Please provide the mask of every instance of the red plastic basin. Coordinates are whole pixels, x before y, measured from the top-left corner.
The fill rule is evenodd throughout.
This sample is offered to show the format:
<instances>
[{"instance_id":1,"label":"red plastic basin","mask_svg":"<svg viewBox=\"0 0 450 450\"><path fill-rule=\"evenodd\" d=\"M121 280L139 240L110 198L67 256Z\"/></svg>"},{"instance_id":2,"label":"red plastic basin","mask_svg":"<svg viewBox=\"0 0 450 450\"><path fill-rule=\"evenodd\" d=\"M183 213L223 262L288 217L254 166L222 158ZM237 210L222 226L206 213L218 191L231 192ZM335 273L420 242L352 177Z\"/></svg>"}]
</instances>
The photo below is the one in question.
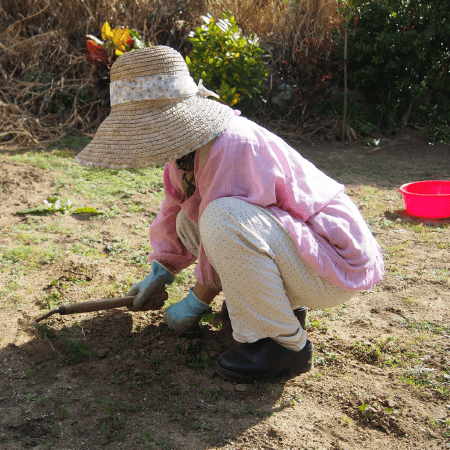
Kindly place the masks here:
<instances>
[{"instance_id":1,"label":"red plastic basin","mask_svg":"<svg viewBox=\"0 0 450 450\"><path fill-rule=\"evenodd\" d=\"M403 194L406 210L410 215L426 218L443 218L450 217L450 181L438 180L426 181L408 183L401 186L398 190Z\"/></svg>"}]
</instances>

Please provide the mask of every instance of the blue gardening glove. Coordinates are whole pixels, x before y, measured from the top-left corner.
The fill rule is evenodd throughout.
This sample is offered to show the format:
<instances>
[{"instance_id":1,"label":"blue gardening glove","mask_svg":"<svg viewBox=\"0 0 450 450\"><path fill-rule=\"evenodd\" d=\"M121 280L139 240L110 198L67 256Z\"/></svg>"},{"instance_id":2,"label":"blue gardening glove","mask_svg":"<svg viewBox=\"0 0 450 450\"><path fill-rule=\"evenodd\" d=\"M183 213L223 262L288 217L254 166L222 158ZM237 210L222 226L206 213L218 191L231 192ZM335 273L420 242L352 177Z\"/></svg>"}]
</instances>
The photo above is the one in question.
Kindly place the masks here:
<instances>
[{"instance_id":1,"label":"blue gardening glove","mask_svg":"<svg viewBox=\"0 0 450 450\"><path fill-rule=\"evenodd\" d=\"M199 300L197 298L193 292L193 288L191 288L189 294L181 301L167 308L164 318L165 324L171 329L179 333L185 333L195 327L198 323L202 315L203 314L210 309L210 306L203 303Z\"/></svg>"},{"instance_id":2,"label":"blue gardening glove","mask_svg":"<svg viewBox=\"0 0 450 450\"><path fill-rule=\"evenodd\" d=\"M165 292L165 285L170 284L174 281L174 277L170 272L157 262L153 260L151 268L151 272L145 279L134 285L131 288L127 295L130 296L135 296L133 303L133 307L128 308L133 311L159 310L163 305L166 297L160 295L155 298L154 296Z\"/></svg>"}]
</instances>

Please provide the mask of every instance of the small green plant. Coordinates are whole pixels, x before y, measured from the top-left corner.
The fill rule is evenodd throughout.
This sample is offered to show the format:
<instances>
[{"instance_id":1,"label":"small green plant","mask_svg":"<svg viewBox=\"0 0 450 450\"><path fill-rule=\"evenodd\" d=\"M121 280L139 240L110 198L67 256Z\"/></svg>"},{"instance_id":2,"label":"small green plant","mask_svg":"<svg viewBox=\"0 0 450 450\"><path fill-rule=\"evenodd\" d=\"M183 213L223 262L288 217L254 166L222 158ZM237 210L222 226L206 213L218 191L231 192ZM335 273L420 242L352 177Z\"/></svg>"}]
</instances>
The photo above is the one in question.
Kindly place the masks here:
<instances>
[{"instance_id":1,"label":"small green plant","mask_svg":"<svg viewBox=\"0 0 450 450\"><path fill-rule=\"evenodd\" d=\"M61 418L64 418L68 416L68 410L67 406L62 405L64 406L61 407L60 414Z\"/></svg>"},{"instance_id":2,"label":"small green plant","mask_svg":"<svg viewBox=\"0 0 450 450\"><path fill-rule=\"evenodd\" d=\"M22 396L25 402L25 403L30 404L31 402L36 400L37 395L33 393L31 393Z\"/></svg>"},{"instance_id":3,"label":"small green plant","mask_svg":"<svg viewBox=\"0 0 450 450\"><path fill-rule=\"evenodd\" d=\"M376 407L366 403L362 404L358 407L358 408L362 417L370 421L373 415L377 413L378 411Z\"/></svg>"},{"instance_id":4,"label":"small green plant","mask_svg":"<svg viewBox=\"0 0 450 450\"><path fill-rule=\"evenodd\" d=\"M8 297L9 296L12 298L17 297L17 292L16 292L20 286L19 285L16 281L9 281L5 289L1 290L0 291L0 299L4 297Z\"/></svg>"},{"instance_id":5,"label":"small green plant","mask_svg":"<svg viewBox=\"0 0 450 450\"><path fill-rule=\"evenodd\" d=\"M151 450L155 449L168 450L174 448L170 445L161 441L156 441L151 435L149 431L145 431L138 435L138 436L143 442L143 446L145 450Z\"/></svg>"},{"instance_id":6,"label":"small green plant","mask_svg":"<svg viewBox=\"0 0 450 450\"><path fill-rule=\"evenodd\" d=\"M26 374L27 384L30 385L34 385L39 377L39 376L34 369L29 369L25 372Z\"/></svg>"},{"instance_id":7,"label":"small green plant","mask_svg":"<svg viewBox=\"0 0 450 450\"><path fill-rule=\"evenodd\" d=\"M401 299L410 305L413 305L418 301L412 297L404 296L403 296L399 298L401 298Z\"/></svg>"},{"instance_id":8,"label":"small green plant","mask_svg":"<svg viewBox=\"0 0 450 450\"><path fill-rule=\"evenodd\" d=\"M105 424L102 424L100 430L101 434L105 437L109 436L110 432L108 428Z\"/></svg>"},{"instance_id":9,"label":"small green plant","mask_svg":"<svg viewBox=\"0 0 450 450\"><path fill-rule=\"evenodd\" d=\"M168 399L168 393L163 389L159 388L155 386L152 386L148 388L147 394L150 399L151 402L156 405L162 405L164 401Z\"/></svg>"},{"instance_id":10,"label":"small green plant","mask_svg":"<svg viewBox=\"0 0 450 450\"><path fill-rule=\"evenodd\" d=\"M275 386L269 383L267 383L264 387L265 390L271 392L275 393L276 394L282 394L283 392L283 390L277 386Z\"/></svg>"},{"instance_id":11,"label":"small green plant","mask_svg":"<svg viewBox=\"0 0 450 450\"><path fill-rule=\"evenodd\" d=\"M45 337L49 338L53 337L55 333L53 328L47 324L45 323L41 324L37 324L36 327L38 334L41 339L44 339Z\"/></svg>"},{"instance_id":12,"label":"small green plant","mask_svg":"<svg viewBox=\"0 0 450 450\"><path fill-rule=\"evenodd\" d=\"M326 334L329 328L325 323L321 323L317 320L314 321L309 324L309 325L320 330Z\"/></svg>"},{"instance_id":13,"label":"small green plant","mask_svg":"<svg viewBox=\"0 0 450 450\"><path fill-rule=\"evenodd\" d=\"M368 138L363 138L361 141L362 145L372 147L376 147L380 145L380 139Z\"/></svg>"},{"instance_id":14,"label":"small green plant","mask_svg":"<svg viewBox=\"0 0 450 450\"><path fill-rule=\"evenodd\" d=\"M50 292L42 292L41 303L42 307L50 310L58 308L61 303L62 298L61 294L58 290L54 290Z\"/></svg>"},{"instance_id":15,"label":"small green plant","mask_svg":"<svg viewBox=\"0 0 450 450\"><path fill-rule=\"evenodd\" d=\"M220 391L217 389L211 389L207 390L200 390L199 393L201 395L202 399L206 399L205 398L213 402L219 401L218 400Z\"/></svg>"},{"instance_id":16,"label":"small green plant","mask_svg":"<svg viewBox=\"0 0 450 450\"><path fill-rule=\"evenodd\" d=\"M383 367L391 367L400 364L402 361L402 350L398 345L398 343L391 337L389 337L384 340L380 339L374 343L369 342L365 343L358 341L354 341L352 352L354 357L367 363L377 365Z\"/></svg>"},{"instance_id":17,"label":"small green plant","mask_svg":"<svg viewBox=\"0 0 450 450\"><path fill-rule=\"evenodd\" d=\"M211 312L212 313L203 314L200 320L200 323L212 323L215 319L216 316Z\"/></svg>"},{"instance_id":18,"label":"small green plant","mask_svg":"<svg viewBox=\"0 0 450 450\"><path fill-rule=\"evenodd\" d=\"M86 207L74 208L72 203L70 199L67 200L66 203L62 202L58 197L49 196L46 200L44 200L42 206L32 207L24 210L20 210L15 213L20 215L33 214L39 214L52 213L59 212L63 214L103 214L103 211L98 211L92 207Z\"/></svg>"},{"instance_id":19,"label":"small green plant","mask_svg":"<svg viewBox=\"0 0 450 450\"><path fill-rule=\"evenodd\" d=\"M204 25L196 28L190 35L189 40L193 46L193 50L186 59L187 64L192 76L197 83L201 78L205 85L219 94L221 102L231 106L239 102L249 105L255 100L262 98L263 92L263 80L268 76L268 70L262 59L264 52L260 47L258 39L254 34L249 37L243 36L242 32L236 24L235 18L229 12L223 14L223 18L216 22L211 15L203 16Z\"/></svg>"},{"instance_id":20,"label":"small green plant","mask_svg":"<svg viewBox=\"0 0 450 450\"><path fill-rule=\"evenodd\" d=\"M259 418L266 417L271 415L271 413L257 408L253 405L249 404L246 404L239 412L238 410L231 413L231 415L235 418L244 418L252 414L256 414Z\"/></svg>"},{"instance_id":21,"label":"small green plant","mask_svg":"<svg viewBox=\"0 0 450 450\"><path fill-rule=\"evenodd\" d=\"M344 426L348 426L347 427L351 425L351 420L350 418L346 416L343 416L342 415L341 420Z\"/></svg>"},{"instance_id":22,"label":"small green plant","mask_svg":"<svg viewBox=\"0 0 450 450\"><path fill-rule=\"evenodd\" d=\"M44 450L49 450L53 447L54 443L54 439L52 437L48 437L50 438L47 438L44 444Z\"/></svg>"},{"instance_id":23,"label":"small green plant","mask_svg":"<svg viewBox=\"0 0 450 450\"><path fill-rule=\"evenodd\" d=\"M0 263L6 266L23 262L29 259L33 252L33 248L28 246L20 245L16 245L10 248L10 247L4 245L0 245Z\"/></svg>"},{"instance_id":24,"label":"small green plant","mask_svg":"<svg viewBox=\"0 0 450 450\"><path fill-rule=\"evenodd\" d=\"M173 406L174 412L172 416L172 420L177 420L181 422L183 421L184 407L183 409L182 401L181 401Z\"/></svg>"},{"instance_id":25,"label":"small green plant","mask_svg":"<svg viewBox=\"0 0 450 450\"><path fill-rule=\"evenodd\" d=\"M87 349L86 342L83 340L74 341L69 338L66 332L60 332L59 338L60 342L64 344L68 353L68 357L70 361L74 363L80 363L83 359L87 359L91 356L91 352Z\"/></svg>"}]
</instances>

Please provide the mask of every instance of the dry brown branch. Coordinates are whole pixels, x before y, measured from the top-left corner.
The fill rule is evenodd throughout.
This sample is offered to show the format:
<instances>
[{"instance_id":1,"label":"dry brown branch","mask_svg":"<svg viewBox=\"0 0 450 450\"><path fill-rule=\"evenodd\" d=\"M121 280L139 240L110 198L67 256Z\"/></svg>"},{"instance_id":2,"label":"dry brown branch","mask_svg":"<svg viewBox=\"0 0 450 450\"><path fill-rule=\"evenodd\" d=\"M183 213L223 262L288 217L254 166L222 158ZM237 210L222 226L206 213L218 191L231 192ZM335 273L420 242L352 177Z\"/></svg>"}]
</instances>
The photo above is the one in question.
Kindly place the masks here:
<instances>
[{"instance_id":1,"label":"dry brown branch","mask_svg":"<svg viewBox=\"0 0 450 450\"><path fill-rule=\"evenodd\" d=\"M95 68L86 62L85 33L100 36L101 25L108 20L112 26L129 26L145 32L145 40L154 40L157 34L159 44L166 44L185 51L188 44L186 24L195 23L189 12L190 1L148 0L138 0L126 2L117 0L85 0L79 3L68 0L4 0L0 12L0 98L2 102L0 109L0 144L21 145L35 145L53 140L72 130L92 135L97 127L108 114L109 108L101 105L106 92L96 89ZM198 17L200 13L195 1L191 11L196 11Z\"/></svg>"},{"instance_id":2,"label":"dry brown branch","mask_svg":"<svg viewBox=\"0 0 450 450\"><path fill-rule=\"evenodd\" d=\"M103 104L105 90L98 89L95 68L86 62L85 34L92 34L100 37L100 30L106 20L113 26L129 26L138 30L145 41L172 46L186 55L190 49L188 38L189 31L202 23L201 16L208 13L219 19L224 11L231 10L246 35L255 33L271 56L270 64L292 56L294 48L302 48L305 39L326 40L330 38L332 30L341 20L337 12L337 0L318 0L314 2L303 0L151 0L86 0L79 2L68 0L3 0L0 17L0 145L24 146L42 144L59 138L70 130L92 135L110 111Z\"/></svg>"},{"instance_id":3,"label":"dry brown branch","mask_svg":"<svg viewBox=\"0 0 450 450\"><path fill-rule=\"evenodd\" d=\"M312 143L318 140L324 140L333 142L340 138L342 126L341 121L336 119L334 120L324 116L311 118L304 122L294 122L287 120L275 120L267 118L262 120L262 124L281 137L295 143ZM347 125L346 128L346 137L348 141L357 140L358 135L354 129Z\"/></svg>"}]
</instances>

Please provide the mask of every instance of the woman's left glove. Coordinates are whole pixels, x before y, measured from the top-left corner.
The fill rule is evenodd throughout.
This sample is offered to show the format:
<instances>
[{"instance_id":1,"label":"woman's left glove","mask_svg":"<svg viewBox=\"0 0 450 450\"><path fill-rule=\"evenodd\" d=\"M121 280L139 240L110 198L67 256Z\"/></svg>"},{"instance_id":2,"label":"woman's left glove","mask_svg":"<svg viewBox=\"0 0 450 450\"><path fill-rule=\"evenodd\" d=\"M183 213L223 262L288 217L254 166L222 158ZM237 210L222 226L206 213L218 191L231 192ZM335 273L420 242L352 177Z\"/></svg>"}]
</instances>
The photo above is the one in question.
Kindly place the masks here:
<instances>
[{"instance_id":1,"label":"woman's left glove","mask_svg":"<svg viewBox=\"0 0 450 450\"><path fill-rule=\"evenodd\" d=\"M180 333L185 333L195 327L198 323L202 315L203 314L210 309L210 306L198 300L193 292L193 288L191 288L189 294L181 301L167 308L164 318L164 322L170 329Z\"/></svg>"}]
</instances>

